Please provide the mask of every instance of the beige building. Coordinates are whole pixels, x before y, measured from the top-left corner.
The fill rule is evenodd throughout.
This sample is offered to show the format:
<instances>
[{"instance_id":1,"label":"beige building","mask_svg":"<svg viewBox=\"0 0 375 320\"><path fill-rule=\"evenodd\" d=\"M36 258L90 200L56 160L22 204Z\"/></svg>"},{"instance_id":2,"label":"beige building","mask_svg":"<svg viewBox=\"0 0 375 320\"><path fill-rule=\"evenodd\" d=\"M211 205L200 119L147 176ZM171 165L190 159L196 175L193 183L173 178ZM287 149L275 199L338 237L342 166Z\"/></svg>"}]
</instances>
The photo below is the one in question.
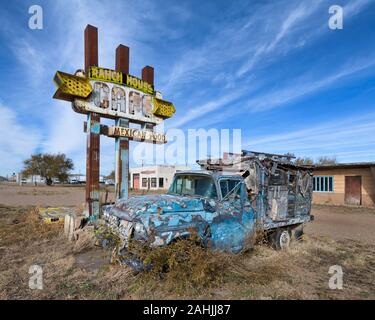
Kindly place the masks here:
<instances>
[{"instance_id":1,"label":"beige building","mask_svg":"<svg viewBox=\"0 0 375 320\"><path fill-rule=\"evenodd\" d=\"M192 168L185 166L161 165L157 165L155 166L147 166L132 168L130 168L130 188L135 189L147 190L150 189L156 190L157 189L168 189L172 183L174 174L178 171L186 170L190 170Z\"/></svg>"},{"instance_id":2,"label":"beige building","mask_svg":"<svg viewBox=\"0 0 375 320\"><path fill-rule=\"evenodd\" d=\"M317 166L314 168L313 199L313 203L320 204L347 205L356 205L370 207L375 206L375 162L369 162L367 163L345 163L330 165Z\"/></svg>"}]
</instances>

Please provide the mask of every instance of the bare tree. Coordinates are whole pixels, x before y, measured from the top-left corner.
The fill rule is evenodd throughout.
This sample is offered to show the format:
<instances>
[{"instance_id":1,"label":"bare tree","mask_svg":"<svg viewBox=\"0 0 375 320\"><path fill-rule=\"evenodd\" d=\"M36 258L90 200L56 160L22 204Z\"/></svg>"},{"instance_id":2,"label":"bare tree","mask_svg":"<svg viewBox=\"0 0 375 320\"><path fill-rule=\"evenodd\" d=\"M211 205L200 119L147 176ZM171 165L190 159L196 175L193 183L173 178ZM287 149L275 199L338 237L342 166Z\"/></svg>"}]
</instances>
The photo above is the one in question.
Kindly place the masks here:
<instances>
[{"instance_id":1,"label":"bare tree","mask_svg":"<svg viewBox=\"0 0 375 320\"><path fill-rule=\"evenodd\" d=\"M308 157L299 157L293 161L297 165L305 165L309 166L314 165L314 162L312 158Z\"/></svg>"},{"instance_id":2,"label":"bare tree","mask_svg":"<svg viewBox=\"0 0 375 320\"><path fill-rule=\"evenodd\" d=\"M106 176L106 180L107 179L114 181L115 179L115 172L113 169L110 174Z\"/></svg>"},{"instance_id":3,"label":"bare tree","mask_svg":"<svg viewBox=\"0 0 375 320\"><path fill-rule=\"evenodd\" d=\"M337 164L337 162L336 157L323 156L319 158L316 164L319 165L328 165Z\"/></svg>"}]
</instances>

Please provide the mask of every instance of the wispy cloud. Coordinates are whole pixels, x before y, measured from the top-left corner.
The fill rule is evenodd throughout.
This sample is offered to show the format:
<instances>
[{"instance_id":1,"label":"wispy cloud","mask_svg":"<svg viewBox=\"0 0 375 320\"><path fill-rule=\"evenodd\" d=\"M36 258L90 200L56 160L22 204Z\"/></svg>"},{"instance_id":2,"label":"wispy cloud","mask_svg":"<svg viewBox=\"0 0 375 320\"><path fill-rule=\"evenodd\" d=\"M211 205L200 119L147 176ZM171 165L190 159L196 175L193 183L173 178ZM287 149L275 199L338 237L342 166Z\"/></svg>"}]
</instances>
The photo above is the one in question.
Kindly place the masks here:
<instances>
[{"instance_id":1,"label":"wispy cloud","mask_svg":"<svg viewBox=\"0 0 375 320\"><path fill-rule=\"evenodd\" d=\"M334 85L339 86L343 84L342 80L361 71L374 67L375 63L375 57L369 57L364 60L356 62L350 61L350 64L347 64L339 69L327 74L322 75L320 78L313 78L311 74L305 74L298 78L290 80L290 83L283 88L266 92L248 100L246 104L246 109L255 112L269 110L274 108L299 99L307 95L312 94L320 90L327 89Z\"/></svg>"},{"instance_id":2,"label":"wispy cloud","mask_svg":"<svg viewBox=\"0 0 375 320\"><path fill-rule=\"evenodd\" d=\"M367 159L375 159L375 113L369 113L364 115L341 118L309 126L299 130L285 132L277 132L270 135L258 136L251 136L243 140L243 146L250 149L281 153L292 152L299 156L304 156L317 157L325 155L337 156L339 161L345 161L349 158L355 156L366 156Z\"/></svg>"},{"instance_id":3,"label":"wispy cloud","mask_svg":"<svg viewBox=\"0 0 375 320\"><path fill-rule=\"evenodd\" d=\"M258 62L268 54L272 53L277 47L280 42L291 33L293 33L298 25L304 23L307 18L316 12L319 7L321 0L317 0L317 1L301 3L297 8L293 9L286 14L286 18L281 20L281 23L278 29L272 31L273 35L269 41L267 36L259 39L259 43L257 49L254 53L239 69L236 74L237 77L243 76L245 74L251 71L255 64ZM290 48L296 47L296 42L288 42L287 46ZM278 20L275 18L276 22Z\"/></svg>"}]
</instances>

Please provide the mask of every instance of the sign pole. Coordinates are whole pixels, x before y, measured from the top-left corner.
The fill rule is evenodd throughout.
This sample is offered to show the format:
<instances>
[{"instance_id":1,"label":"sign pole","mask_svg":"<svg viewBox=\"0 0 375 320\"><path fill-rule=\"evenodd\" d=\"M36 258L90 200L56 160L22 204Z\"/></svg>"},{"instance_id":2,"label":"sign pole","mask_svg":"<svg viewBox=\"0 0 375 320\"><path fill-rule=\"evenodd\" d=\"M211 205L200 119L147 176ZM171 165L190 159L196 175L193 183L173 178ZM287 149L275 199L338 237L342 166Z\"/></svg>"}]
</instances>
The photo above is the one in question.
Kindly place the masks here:
<instances>
[{"instance_id":1,"label":"sign pole","mask_svg":"<svg viewBox=\"0 0 375 320\"><path fill-rule=\"evenodd\" d=\"M89 213L91 219L97 219L99 216L100 207L99 202L100 191L99 186L100 151L100 117L98 114L89 112L87 118L88 122L87 133L87 145L86 168L86 203ZM85 28L84 37L85 65L85 71L87 75L90 66L98 66L98 28L89 25Z\"/></svg>"},{"instance_id":2,"label":"sign pole","mask_svg":"<svg viewBox=\"0 0 375 320\"><path fill-rule=\"evenodd\" d=\"M129 195L128 188L129 190L129 138L117 137L115 140L115 191L116 199L122 198L127 199ZM116 48L116 64L115 70L122 72L125 74L129 74L129 48L121 44ZM128 128L129 126L129 120L121 118L117 118L116 121L116 126Z\"/></svg>"},{"instance_id":3,"label":"sign pole","mask_svg":"<svg viewBox=\"0 0 375 320\"><path fill-rule=\"evenodd\" d=\"M142 68L142 80L154 86L154 68L150 66L144 66L146 67ZM142 123L142 128L145 129L153 130L154 126L153 124L148 123L144 123L143 125Z\"/></svg>"},{"instance_id":4,"label":"sign pole","mask_svg":"<svg viewBox=\"0 0 375 320\"><path fill-rule=\"evenodd\" d=\"M115 189L116 199L122 198L127 199L129 194L128 192L129 180L129 142L128 138L118 137L115 140L115 158L116 156L115 163L116 161L115 168ZM125 127L127 128L129 125L129 121L125 119L116 119L116 126Z\"/></svg>"}]
</instances>

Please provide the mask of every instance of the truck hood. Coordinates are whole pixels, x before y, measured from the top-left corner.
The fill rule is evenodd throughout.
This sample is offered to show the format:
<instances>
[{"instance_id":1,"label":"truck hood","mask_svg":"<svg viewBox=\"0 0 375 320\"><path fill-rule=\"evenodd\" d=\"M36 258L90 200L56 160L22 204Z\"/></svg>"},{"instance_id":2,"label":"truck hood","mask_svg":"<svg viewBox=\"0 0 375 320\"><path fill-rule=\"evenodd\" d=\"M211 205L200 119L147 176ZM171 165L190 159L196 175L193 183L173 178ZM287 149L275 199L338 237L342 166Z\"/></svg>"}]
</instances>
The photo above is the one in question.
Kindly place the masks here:
<instances>
[{"instance_id":1,"label":"truck hood","mask_svg":"<svg viewBox=\"0 0 375 320\"><path fill-rule=\"evenodd\" d=\"M118 200L114 206L110 210L110 214L122 219L130 221L142 219L143 216L153 214L162 216L163 214L172 213L184 213L202 211L204 210L202 198L195 197L164 194L162 195L151 195L135 196L128 199Z\"/></svg>"}]
</instances>

